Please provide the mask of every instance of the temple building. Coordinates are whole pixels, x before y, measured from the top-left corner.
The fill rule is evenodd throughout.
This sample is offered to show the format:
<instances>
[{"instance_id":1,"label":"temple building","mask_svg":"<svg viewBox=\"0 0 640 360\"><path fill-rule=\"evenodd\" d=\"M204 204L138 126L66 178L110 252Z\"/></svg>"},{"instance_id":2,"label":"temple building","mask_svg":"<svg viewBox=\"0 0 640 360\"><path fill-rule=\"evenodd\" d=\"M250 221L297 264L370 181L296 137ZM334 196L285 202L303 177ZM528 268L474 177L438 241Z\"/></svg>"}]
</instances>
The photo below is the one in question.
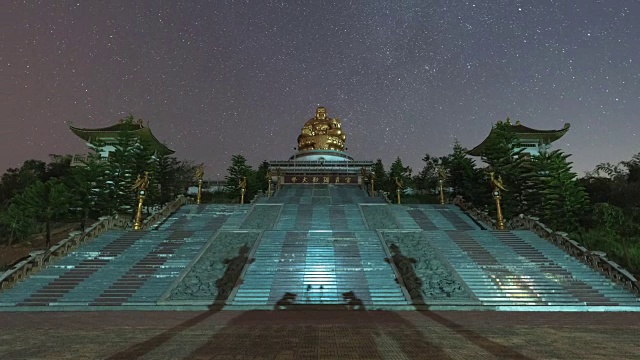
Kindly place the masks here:
<instances>
[{"instance_id":1,"label":"temple building","mask_svg":"<svg viewBox=\"0 0 640 360\"><path fill-rule=\"evenodd\" d=\"M156 138L151 131L148 125L144 125L141 118L136 122L129 122L122 120L118 123L114 125L102 128L80 128L69 125L69 127L72 132L87 142L87 146L95 150L100 154L102 159L108 159L110 154L116 149L118 136L123 132L132 132L136 138L151 146L154 150L156 155L172 155L175 151L170 149ZM82 166L85 155L75 155L72 164L74 166ZM95 144L101 144L100 148Z\"/></svg>"},{"instance_id":2,"label":"temple building","mask_svg":"<svg viewBox=\"0 0 640 360\"><path fill-rule=\"evenodd\" d=\"M524 126L517 120L515 124L511 124L510 119L507 117L506 124L511 126L511 131L515 134L518 139L518 144L515 150L522 150L523 156L534 156L544 151L549 151L553 142L561 138L570 129L570 124L566 123L562 129L556 130L539 130ZM486 146L495 134L495 127L494 126L488 136L478 145L472 149L468 151L468 154L477 157L481 156Z\"/></svg>"},{"instance_id":3,"label":"temple building","mask_svg":"<svg viewBox=\"0 0 640 360\"><path fill-rule=\"evenodd\" d=\"M329 118L325 107L317 107L315 116L306 121L297 140L297 151L287 160L278 160L269 162L272 180L280 184L336 184L340 185L347 184L363 184L363 173L369 172L375 161L357 161L345 152L345 146L346 136L341 127L341 121L337 118Z\"/></svg>"}]
</instances>

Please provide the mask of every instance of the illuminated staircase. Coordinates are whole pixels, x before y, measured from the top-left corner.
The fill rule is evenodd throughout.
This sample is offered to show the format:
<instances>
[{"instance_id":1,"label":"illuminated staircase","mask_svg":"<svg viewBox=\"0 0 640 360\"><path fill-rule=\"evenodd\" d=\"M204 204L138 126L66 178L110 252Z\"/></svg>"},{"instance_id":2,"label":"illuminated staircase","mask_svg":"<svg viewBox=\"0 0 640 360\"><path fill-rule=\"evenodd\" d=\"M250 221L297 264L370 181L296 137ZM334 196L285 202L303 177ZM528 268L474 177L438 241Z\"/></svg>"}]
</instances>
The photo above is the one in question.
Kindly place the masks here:
<instances>
[{"instance_id":1,"label":"illuminated staircase","mask_svg":"<svg viewBox=\"0 0 640 360\"><path fill-rule=\"evenodd\" d=\"M134 231L112 230L87 243L63 258L55 260L43 269L7 290L0 292L0 306L104 306L127 305L154 305L161 297L218 229L238 225L244 217L246 209L239 211L237 207L216 205L206 206L186 205L159 227L160 231Z\"/></svg>"},{"instance_id":2,"label":"illuminated staircase","mask_svg":"<svg viewBox=\"0 0 640 360\"><path fill-rule=\"evenodd\" d=\"M388 306L405 306L409 304L391 266L385 260L388 256L376 232L368 229L360 213L359 203L382 203L381 198L371 198L357 186L307 185L285 186L272 198L268 203L283 203L278 219L273 225L273 230L265 231L253 257L254 261L248 268L231 304L235 306L319 305L353 305L365 308L372 308Z\"/></svg>"}]
</instances>

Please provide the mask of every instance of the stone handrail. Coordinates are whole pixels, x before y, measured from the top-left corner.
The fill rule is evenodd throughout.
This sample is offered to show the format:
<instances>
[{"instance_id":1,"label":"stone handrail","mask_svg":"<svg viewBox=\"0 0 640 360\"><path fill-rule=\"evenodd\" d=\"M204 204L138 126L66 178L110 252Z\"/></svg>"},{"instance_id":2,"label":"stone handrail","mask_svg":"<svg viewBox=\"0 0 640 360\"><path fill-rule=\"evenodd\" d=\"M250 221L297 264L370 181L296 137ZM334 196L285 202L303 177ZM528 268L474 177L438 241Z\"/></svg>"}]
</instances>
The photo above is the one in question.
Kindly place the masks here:
<instances>
[{"instance_id":1,"label":"stone handrail","mask_svg":"<svg viewBox=\"0 0 640 360\"><path fill-rule=\"evenodd\" d=\"M65 256L71 249L88 240L94 238L111 229L124 227L127 222L124 218L118 217L105 216L101 218L82 232L78 231L70 232L67 238L52 246L48 251L42 250L34 251L30 253L28 258L16 264L11 268L0 275L0 289L23 278L33 271L39 268L48 262L54 257L58 257Z\"/></svg>"},{"instance_id":2,"label":"stone handrail","mask_svg":"<svg viewBox=\"0 0 640 360\"><path fill-rule=\"evenodd\" d=\"M68 254L72 249L85 242L95 238L107 231L116 228L125 228L130 227L130 220L125 217L111 216L99 217L99 220L90 226L83 232L78 231L70 232L67 238L52 246L48 251L42 250L31 252L28 258L16 264L11 268L0 275L0 289L1 289L20 280L35 270L38 269L56 257L62 257ZM149 229L153 224L168 216L188 201L186 197L181 195L172 202L168 204L160 211L145 219L142 226L143 230Z\"/></svg>"},{"instance_id":3,"label":"stone handrail","mask_svg":"<svg viewBox=\"0 0 640 360\"><path fill-rule=\"evenodd\" d=\"M475 221L480 224L483 224L486 228L490 228L497 229L497 221L487 213L480 210L474 207L471 203L465 202L461 196L456 196L453 200L453 204L457 205L460 208L466 213Z\"/></svg>"},{"instance_id":4,"label":"stone handrail","mask_svg":"<svg viewBox=\"0 0 640 360\"><path fill-rule=\"evenodd\" d=\"M182 206L189 202L189 198L183 195L179 195L175 200L171 202L166 205L159 211L155 213L143 220L142 226L142 230L147 230L157 223L165 219L173 213Z\"/></svg>"},{"instance_id":5,"label":"stone handrail","mask_svg":"<svg viewBox=\"0 0 640 360\"><path fill-rule=\"evenodd\" d=\"M622 285L629 290L636 294L640 295L640 282L629 272L616 263L606 258L605 252L593 251L589 250L567 236L567 233L554 231L540 222L538 218L520 214L507 223L507 229L513 230L522 229L531 231L540 237L554 244L562 249L568 254L586 264L595 270L605 275L613 281ZM464 201L459 195L453 202L464 211L477 221L487 224L491 228L496 229L496 220L484 212L477 209L471 204Z\"/></svg>"},{"instance_id":6,"label":"stone handrail","mask_svg":"<svg viewBox=\"0 0 640 360\"><path fill-rule=\"evenodd\" d=\"M540 237L555 244L567 253L585 263L595 270L605 275L615 282L619 283L631 291L640 295L640 282L629 272L616 263L606 258L605 252L595 251L591 251L581 245L576 241L569 238L567 233L561 232L555 232L540 222L538 218L527 216L522 214L512 219L508 224L508 229L521 229L530 230Z\"/></svg>"}]
</instances>

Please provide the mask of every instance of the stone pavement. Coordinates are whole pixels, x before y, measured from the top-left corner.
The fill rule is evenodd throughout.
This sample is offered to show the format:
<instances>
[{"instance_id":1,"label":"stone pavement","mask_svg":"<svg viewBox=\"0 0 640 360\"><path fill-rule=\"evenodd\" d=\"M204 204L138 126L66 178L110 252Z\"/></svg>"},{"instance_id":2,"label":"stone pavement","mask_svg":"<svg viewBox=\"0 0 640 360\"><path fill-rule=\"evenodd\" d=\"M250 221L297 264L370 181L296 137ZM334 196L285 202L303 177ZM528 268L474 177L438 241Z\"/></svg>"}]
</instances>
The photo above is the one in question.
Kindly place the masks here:
<instances>
[{"instance_id":1,"label":"stone pavement","mask_svg":"<svg viewBox=\"0 0 640 360\"><path fill-rule=\"evenodd\" d=\"M118 312L8 312L0 313L0 359L322 359L640 359L640 347L637 342L640 331L640 313L584 313L464 312L460 311L442 312L324 311L292 310L274 311L146 312L142 311Z\"/></svg>"}]
</instances>

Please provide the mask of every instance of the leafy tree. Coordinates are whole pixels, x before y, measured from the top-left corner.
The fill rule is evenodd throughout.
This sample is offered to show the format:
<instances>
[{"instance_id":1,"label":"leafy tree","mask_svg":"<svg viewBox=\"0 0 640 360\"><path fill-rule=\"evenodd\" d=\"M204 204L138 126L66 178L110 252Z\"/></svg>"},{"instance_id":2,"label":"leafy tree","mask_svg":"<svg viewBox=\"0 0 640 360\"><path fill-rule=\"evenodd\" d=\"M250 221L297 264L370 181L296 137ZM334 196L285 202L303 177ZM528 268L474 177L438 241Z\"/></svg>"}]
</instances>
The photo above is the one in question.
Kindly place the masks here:
<instances>
[{"instance_id":1,"label":"leafy tree","mask_svg":"<svg viewBox=\"0 0 640 360\"><path fill-rule=\"evenodd\" d=\"M68 176L71 170L72 155L63 155L49 154L50 162L46 164L46 167L43 181L47 181L51 178L57 178L62 179L67 176Z\"/></svg>"},{"instance_id":2,"label":"leafy tree","mask_svg":"<svg viewBox=\"0 0 640 360\"><path fill-rule=\"evenodd\" d=\"M249 201L256 192L257 187L256 185L255 176L251 166L246 163L246 158L241 155L232 155L231 164L228 168L228 175L225 176L226 183L225 192L229 198L238 199L238 202L241 196L241 191L238 185L245 176L247 180L247 186L245 194L245 201Z\"/></svg>"},{"instance_id":3,"label":"leafy tree","mask_svg":"<svg viewBox=\"0 0 640 360\"><path fill-rule=\"evenodd\" d=\"M46 237L46 245L48 249L51 245L51 223L55 221L60 221L67 215L69 204L69 195L67 189L60 179L53 178L45 183L38 181L30 186L20 195L14 199L14 202L21 212L31 217L38 222L45 225Z\"/></svg>"},{"instance_id":4,"label":"leafy tree","mask_svg":"<svg viewBox=\"0 0 640 360\"><path fill-rule=\"evenodd\" d=\"M45 181L46 175L46 163L39 160L26 160L20 168L9 168L2 176L0 184L0 204L6 207L12 198L26 189L29 185L38 180Z\"/></svg>"},{"instance_id":5,"label":"leafy tree","mask_svg":"<svg viewBox=\"0 0 640 360\"><path fill-rule=\"evenodd\" d=\"M22 239L32 234L34 226L33 222L29 216L22 211L19 206L15 204L11 204L6 211L0 211L0 223L5 229L5 233L8 233L6 237L8 242L7 246L11 246L15 239Z\"/></svg>"}]
</instances>

